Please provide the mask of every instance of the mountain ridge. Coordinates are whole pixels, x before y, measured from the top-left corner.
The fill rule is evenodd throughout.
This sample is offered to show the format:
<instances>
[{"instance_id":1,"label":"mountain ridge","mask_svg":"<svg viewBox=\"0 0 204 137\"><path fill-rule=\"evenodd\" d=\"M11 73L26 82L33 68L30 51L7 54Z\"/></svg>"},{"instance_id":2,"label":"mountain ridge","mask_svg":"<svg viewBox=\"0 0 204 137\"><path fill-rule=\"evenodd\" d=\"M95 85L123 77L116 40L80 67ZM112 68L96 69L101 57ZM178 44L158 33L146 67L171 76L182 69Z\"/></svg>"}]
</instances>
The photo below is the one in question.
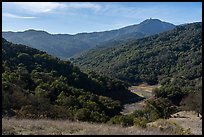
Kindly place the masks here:
<instances>
[{"instance_id":1,"label":"mountain ridge","mask_svg":"<svg viewBox=\"0 0 204 137\"><path fill-rule=\"evenodd\" d=\"M129 40L127 39L132 38L136 39L151 35L172 29L176 26L175 25L168 23L155 19L147 19L139 24L127 26L119 29L107 31L98 32L86 33L79 33L74 35L66 34L51 34L45 31L38 30L36 31L32 29L21 32L2 32L2 36L9 41L18 44L24 44L47 52L52 55L62 58L68 58L74 55L93 48L97 47L97 45L106 45L106 42L111 41L118 41L119 44L122 38L122 41ZM152 22L154 26L151 27ZM156 25L155 27L155 23L156 21ZM143 27L147 27L146 29ZM115 43L111 44L114 45ZM167 26L165 27L162 26Z\"/></svg>"},{"instance_id":2,"label":"mountain ridge","mask_svg":"<svg viewBox=\"0 0 204 137\"><path fill-rule=\"evenodd\" d=\"M68 35L73 36L75 35L86 34L99 33L103 32L116 31L121 29L125 29L125 28L134 26L145 23L151 21L156 21L169 24L176 26L176 25L173 24L165 21L162 21L158 19L154 19L150 18L152 19L147 19L137 24L128 25L126 26L115 29L107 30L98 31L88 32L81 32L73 34L65 33L51 33L47 31L38 29L27 29L23 31L2 31L5 32L19 33L29 31L41 32L45 32L52 35Z\"/></svg>"},{"instance_id":3,"label":"mountain ridge","mask_svg":"<svg viewBox=\"0 0 204 137\"><path fill-rule=\"evenodd\" d=\"M97 49L93 49L81 56L72 60L75 65L79 65L80 69L84 70L88 69L107 76L120 78L120 80L124 80L133 84L137 84L139 82L149 82L149 84L156 84L164 81L165 77L171 78L177 75L186 79L189 81L194 80L201 77L201 47L202 49L201 32L202 25L200 21L199 23L195 23L189 24L183 26L179 26L172 30L137 40L128 42L126 44L115 47Z\"/></svg>"}]
</instances>

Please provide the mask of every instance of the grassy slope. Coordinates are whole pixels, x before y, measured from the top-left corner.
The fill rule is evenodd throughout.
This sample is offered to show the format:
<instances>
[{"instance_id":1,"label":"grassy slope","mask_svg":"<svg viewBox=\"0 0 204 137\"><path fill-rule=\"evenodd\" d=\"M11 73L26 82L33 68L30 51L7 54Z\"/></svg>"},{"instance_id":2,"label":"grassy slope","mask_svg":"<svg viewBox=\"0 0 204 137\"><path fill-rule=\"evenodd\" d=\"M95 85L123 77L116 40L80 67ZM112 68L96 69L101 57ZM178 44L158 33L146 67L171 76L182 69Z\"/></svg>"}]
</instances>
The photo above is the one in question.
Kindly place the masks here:
<instances>
[{"instance_id":1,"label":"grassy slope","mask_svg":"<svg viewBox=\"0 0 204 137\"><path fill-rule=\"evenodd\" d=\"M141 129L142 128L130 127L126 128L122 127L119 125L113 125L101 124L82 122L74 122L66 120L65 121L55 120L47 120L43 119L39 120L21 119L22 120L12 119L7 119L3 118L2 121L2 134L6 134L25 135L152 135L173 134L169 132L163 132L155 128Z\"/></svg>"},{"instance_id":2,"label":"grassy slope","mask_svg":"<svg viewBox=\"0 0 204 137\"><path fill-rule=\"evenodd\" d=\"M174 135L179 135L190 134L201 135L202 133L202 120L198 118L195 117L194 113L190 112L184 112L187 113L185 114L190 113L193 115L188 115L192 117L188 118L171 118L167 120L160 119L155 122L151 123L148 124L148 127L143 129L138 127L133 126L131 127L122 127L119 125L114 125L102 124L83 122L74 122L66 120L55 120L41 119L37 120L25 119L14 119L16 118L9 119L3 118L2 121L2 135L38 135Z\"/></svg>"}]
</instances>

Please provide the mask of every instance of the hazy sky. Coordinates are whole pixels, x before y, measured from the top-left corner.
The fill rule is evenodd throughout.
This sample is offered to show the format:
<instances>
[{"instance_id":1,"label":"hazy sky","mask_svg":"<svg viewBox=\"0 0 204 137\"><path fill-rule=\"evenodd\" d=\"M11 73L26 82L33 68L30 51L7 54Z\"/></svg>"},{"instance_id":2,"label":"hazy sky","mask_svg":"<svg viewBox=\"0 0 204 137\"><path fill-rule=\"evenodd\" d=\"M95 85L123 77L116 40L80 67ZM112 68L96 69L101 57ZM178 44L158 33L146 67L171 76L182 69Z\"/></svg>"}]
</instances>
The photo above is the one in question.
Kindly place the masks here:
<instances>
[{"instance_id":1,"label":"hazy sky","mask_svg":"<svg viewBox=\"0 0 204 137\"><path fill-rule=\"evenodd\" d=\"M29 29L44 30L50 33L59 33L74 34L83 32L87 32L102 31L116 29L126 26L130 25L137 24L148 18L155 18L164 21L172 23L176 25L181 24L195 22L202 22L202 2L2 2L2 27L3 31L23 31Z\"/></svg>"}]
</instances>

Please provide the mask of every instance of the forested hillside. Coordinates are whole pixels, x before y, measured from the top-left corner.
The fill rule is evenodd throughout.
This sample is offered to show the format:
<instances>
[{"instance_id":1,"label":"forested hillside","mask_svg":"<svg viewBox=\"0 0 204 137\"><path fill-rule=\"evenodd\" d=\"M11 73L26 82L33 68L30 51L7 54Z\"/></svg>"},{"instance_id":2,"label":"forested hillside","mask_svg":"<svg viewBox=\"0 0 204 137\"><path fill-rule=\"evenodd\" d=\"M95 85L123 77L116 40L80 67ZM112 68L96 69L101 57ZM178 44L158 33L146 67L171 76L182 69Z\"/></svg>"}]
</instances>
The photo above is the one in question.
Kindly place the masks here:
<instances>
[{"instance_id":1,"label":"forested hillside","mask_svg":"<svg viewBox=\"0 0 204 137\"><path fill-rule=\"evenodd\" d=\"M102 48L93 50L80 57L73 60L74 64L78 65L83 71L89 70L93 70L99 74L105 75L110 77L114 77L132 84L138 84L144 82L151 84L159 84L163 85L160 91L157 95L159 96L166 97L176 102L180 102L181 98L189 92L202 90L202 33L202 24L201 22L178 26L173 30L137 40L125 44L121 46L109 48Z\"/></svg>"},{"instance_id":2,"label":"forested hillside","mask_svg":"<svg viewBox=\"0 0 204 137\"><path fill-rule=\"evenodd\" d=\"M202 115L202 36L202 27L201 23L194 23L176 27L174 30L145 38L131 41L121 46L116 46L111 48L103 47L93 50L82 56L72 61L81 68L80 69L74 65L69 61L64 61L50 55L45 52L25 46L11 43L2 38L2 116L14 116L18 118L66 119L80 121L105 122L109 124L119 124L124 127L129 126L138 126L144 128L150 123L160 119L168 119L173 114L181 110L193 110ZM137 101L141 99L135 94L127 90L127 86L141 84L139 83L158 84L162 86L153 91L154 96L144 101L143 109L136 109L130 114L124 115L120 114L124 104L133 100ZM184 130L175 126L175 123L173 128L171 125L171 132L180 132L177 134L188 134L188 130ZM164 128L159 126L161 131ZM170 127L163 127L169 129Z\"/></svg>"},{"instance_id":3,"label":"forested hillside","mask_svg":"<svg viewBox=\"0 0 204 137\"><path fill-rule=\"evenodd\" d=\"M35 118L64 118L74 120L80 120L100 122L105 122L111 117L119 113L122 107L121 104L128 99L138 97L135 95L127 91L127 85L120 81L101 76L94 73L85 74L80 71L78 67L73 66L69 61L63 61L55 57L50 56L44 52L22 45L13 44L2 38L2 114L9 116L15 115L20 117Z\"/></svg>"},{"instance_id":4,"label":"forested hillside","mask_svg":"<svg viewBox=\"0 0 204 137\"><path fill-rule=\"evenodd\" d=\"M157 19L148 19L138 24L137 24L114 30L100 32L86 33L79 33L74 35L64 34L51 34L44 31L30 30L29 30L22 32L2 32L2 36L7 40L14 43L19 44L23 44L40 50L45 51L49 54L65 59L93 48L100 46L110 46L115 44L116 43L121 43L125 42L125 41L133 38L135 39L140 38L169 30L173 29L176 26L170 23L164 22L163 22Z\"/></svg>"}]
</instances>

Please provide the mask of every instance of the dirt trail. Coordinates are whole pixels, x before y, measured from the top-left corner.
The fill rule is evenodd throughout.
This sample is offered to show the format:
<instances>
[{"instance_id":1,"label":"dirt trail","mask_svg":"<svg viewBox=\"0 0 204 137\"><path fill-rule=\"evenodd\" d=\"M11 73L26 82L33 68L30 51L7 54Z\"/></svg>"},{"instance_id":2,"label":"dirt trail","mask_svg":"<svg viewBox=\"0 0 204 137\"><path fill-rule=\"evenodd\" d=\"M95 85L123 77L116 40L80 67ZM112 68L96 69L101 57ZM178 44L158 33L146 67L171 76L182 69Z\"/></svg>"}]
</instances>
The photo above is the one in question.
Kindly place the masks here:
<instances>
[{"instance_id":1,"label":"dirt trail","mask_svg":"<svg viewBox=\"0 0 204 137\"><path fill-rule=\"evenodd\" d=\"M145 105L145 101L150 98L153 97L153 92L152 94L153 89L160 87L160 85L153 85L141 84L141 85L129 87L130 92L134 93L143 98L144 98L143 100L136 102L128 104L126 104L125 103L124 108L121 112L121 114L126 115L132 113L134 110L143 109Z\"/></svg>"},{"instance_id":2,"label":"dirt trail","mask_svg":"<svg viewBox=\"0 0 204 137\"><path fill-rule=\"evenodd\" d=\"M198 117L196 112L192 111L181 111L177 113L171 116L173 117L167 120L175 122L177 123L183 127L185 129L190 129L190 132L195 135L202 135L202 119L199 117Z\"/></svg>"},{"instance_id":3,"label":"dirt trail","mask_svg":"<svg viewBox=\"0 0 204 137\"><path fill-rule=\"evenodd\" d=\"M195 112L189 111L182 111L172 115L172 116L173 117L163 121L175 122L176 123L186 130L190 130L190 134L191 133L195 135L202 135L202 119L199 118ZM137 86L133 86L129 88L130 92L132 92L142 97L144 97L144 99L138 102L127 104L124 105L124 109L122 110L121 114L125 115L130 114L136 110L140 109L138 110L144 109L145 103L145 101L152 97L154 97L153 96L152 92L154 88L158 88L161 86L157 85L153 86L145 85L141 85ZM152 123L158 123L156 122L158 121L154 122ZM155 127L159 127L158 125Z\"/></svg>"}]
</instances>

